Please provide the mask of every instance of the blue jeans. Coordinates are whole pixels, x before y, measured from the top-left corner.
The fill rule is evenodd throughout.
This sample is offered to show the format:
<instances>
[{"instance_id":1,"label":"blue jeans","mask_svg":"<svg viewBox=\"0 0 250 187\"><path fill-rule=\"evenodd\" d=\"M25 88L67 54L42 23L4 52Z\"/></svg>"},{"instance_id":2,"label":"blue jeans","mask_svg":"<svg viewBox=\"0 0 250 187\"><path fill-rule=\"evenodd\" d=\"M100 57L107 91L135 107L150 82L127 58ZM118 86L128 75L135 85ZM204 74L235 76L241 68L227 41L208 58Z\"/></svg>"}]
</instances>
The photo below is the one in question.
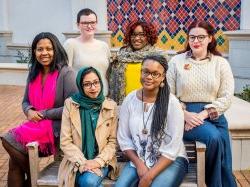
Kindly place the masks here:
<instances>
[{"instance_id":1,"label":"blue jeans","mask_svg":"<svg viewBox=\"0 0 250 187\"><path fill-rule=\"evenodd\" d=\"M181 183L185 176L188 170L188 163L186 159L181 157L178 157L175 161L159 174L153 181L151 185L151 187L178 187ZM115 182L115 187L137 187L139 182L139 176L138 176L136 168L130 165L129 161L125 166L120 175L116 183Z\"/></svg>"},{"instance_id":2,"label":"blue jeans","mask_svg":"<svg viewBox=\"0 0 250 187\"><path fill-rule=\"evenodd\" d=\"M206 183L208 187L236 187L235 179L232 173L232 159L230 143L228 129L228 124L226 119L223 114L216 120L205 120L203 125L196 127L189 131L184 131L184 140L193 141L197 140L206 144L207 147L206 152L206 161L205 166L206 168L205 173L205 177ZM206 103L186 103L187 108L186 109L187 111L194 112L198 113L203 110Z\"/></svg>"},{"instance_id":3,"label":"blue jeans","mask_svg":"<svg viewBox=\"0 0 250 187\"><path fill-rule=\"evenodd\" d=\"M82 174L78 172L76 178L76 186L81 187L102 187L102 183L101 185L103 179L107 176L109 171L108 167L106 167L101 169L103 175L104 176L100 177L94 173L90 172L83 172Z\"/></svg>"}]
</instances>

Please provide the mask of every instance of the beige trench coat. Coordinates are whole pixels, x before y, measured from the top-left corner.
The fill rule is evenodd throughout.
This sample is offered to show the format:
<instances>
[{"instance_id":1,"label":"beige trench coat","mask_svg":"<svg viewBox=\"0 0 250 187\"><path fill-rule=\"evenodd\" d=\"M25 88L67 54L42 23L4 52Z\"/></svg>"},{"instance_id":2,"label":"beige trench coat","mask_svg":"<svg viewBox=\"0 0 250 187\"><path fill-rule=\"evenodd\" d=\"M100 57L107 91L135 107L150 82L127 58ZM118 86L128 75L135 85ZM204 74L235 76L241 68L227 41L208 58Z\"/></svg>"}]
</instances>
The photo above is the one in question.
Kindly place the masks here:
<instances>
[{"instance_id":1,"label":"beige trench coat","mask_svg":"<svg viewBox=\"0 0 250 187\"><path fill-rule=\"evenodd\" d=\"M59 186L72 187L74 186L76 173L78 169L75 164L77 162L81 165L85 164L86 159L81 150L82 146L81 123L79 109L79 104L75 103L71 98L66 99L62 117L62 121L60 143L61 148L64 153L64 157L60 165L59 170L58 176L59 182ZM115 156L117 143L116 137L117 125L117 106L115 102L109 99L105 99L102 106L98 120L95 135L99 150L99 153L94 160L96 160L102 167L110 165L112 169L108 176L112 179L115 179L118 175L116 155Z\"/></svg>"}]
</instances>

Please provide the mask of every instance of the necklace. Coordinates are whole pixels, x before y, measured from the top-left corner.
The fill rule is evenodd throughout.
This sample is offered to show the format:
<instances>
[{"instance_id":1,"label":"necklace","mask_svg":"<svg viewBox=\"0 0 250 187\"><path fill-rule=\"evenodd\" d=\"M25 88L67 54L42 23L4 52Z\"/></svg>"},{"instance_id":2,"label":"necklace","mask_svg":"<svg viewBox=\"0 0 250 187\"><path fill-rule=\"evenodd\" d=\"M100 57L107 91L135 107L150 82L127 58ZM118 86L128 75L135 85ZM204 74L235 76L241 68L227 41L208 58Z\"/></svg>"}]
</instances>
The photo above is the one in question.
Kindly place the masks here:
<instances>
[{"instance_id":1,"label":"necklace","mask_svg":"<svg viewBox=\"0 0 250 187\"><path fill-rule=\"evenodd\" d=\"M148 129L146 128L147 126L147 124L152 112L154 109L154 104L153 107L151 109L146 121L146 122L145 124L144 113L146 107L146 103L145 102L145 106L144 108L144 103L143 90L142 91L142 104L143 118L143 127L142 134L147 135L148 133Z\"/></svg>"}]
</instances>

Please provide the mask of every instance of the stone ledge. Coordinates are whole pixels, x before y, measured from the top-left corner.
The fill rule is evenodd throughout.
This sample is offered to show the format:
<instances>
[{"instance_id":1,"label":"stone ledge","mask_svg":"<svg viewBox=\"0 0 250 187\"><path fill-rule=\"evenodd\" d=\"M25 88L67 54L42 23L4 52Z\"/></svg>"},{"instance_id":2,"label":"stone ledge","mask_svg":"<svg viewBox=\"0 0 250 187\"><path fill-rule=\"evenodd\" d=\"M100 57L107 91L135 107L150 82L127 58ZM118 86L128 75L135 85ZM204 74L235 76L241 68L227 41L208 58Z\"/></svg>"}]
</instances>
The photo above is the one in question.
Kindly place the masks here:
<instances>
[{"instance_id":1,"label":"stone ledge","mask_svg":"<svg viewBox=\"0 0 250 187\"><path fill-rule=\"evenodd\" d=\"M250 40L250 29L246 29L244 30L228 31L223 32L223 34L225 34L229 39L230 40Z\"/></svg>"},{"instance_id":2,"label":"stone ledge","mask_svg":"<svg viewBox=\"0 0 250 187\"><path fill-rule=\"evenodd\" d=\"M231 107L225 112L225 115L228 121L229 125L229 130L232 132L240 132L244 130L249 136L250 138L250 103L234 96L233 98Z\"/></svg>"},{"instance_id":3,"label":"stone ledge","mask_svg":"<svg viewBox=\"0 0 250 187\"><path fill-rule=\"evenodd\" d=\"M8 36L12 36L13 32L11 31L6 31L0 30L0 37L6 36L10 37Z\"/></svg>"},{"instance_id":4,"label":"stone ledge","mask_svg":"<svg viewBox=\"0 0 250 187\"><path fill-rule=\"evenodd\" d=\"M28 70L28 64L24 64L20 63L21 64L17 63L0 63L0 70Z\"/></svg>"}]
</instances>

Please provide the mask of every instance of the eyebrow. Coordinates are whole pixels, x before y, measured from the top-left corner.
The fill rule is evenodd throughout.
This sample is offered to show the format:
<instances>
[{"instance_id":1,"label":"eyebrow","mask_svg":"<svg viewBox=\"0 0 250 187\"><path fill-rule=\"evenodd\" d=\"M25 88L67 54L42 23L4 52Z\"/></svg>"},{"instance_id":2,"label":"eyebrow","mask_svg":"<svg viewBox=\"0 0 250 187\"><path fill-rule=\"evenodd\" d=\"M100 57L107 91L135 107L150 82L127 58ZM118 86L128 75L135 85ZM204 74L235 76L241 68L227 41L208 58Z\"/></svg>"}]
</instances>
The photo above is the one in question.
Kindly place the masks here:
<instances>
[{"instance_id":1,"label":"eyebrow","mask_svg":"<svg viewBox=\"0 0 250 187\"><path fill-rule=\"evenodd\" d=\"M87 80L88 81L83 81L83 83L89 83L90 81L90 83L95 81L99 81L99 79L95 79L91 81Z\"/></svg>"}]
</instances>

